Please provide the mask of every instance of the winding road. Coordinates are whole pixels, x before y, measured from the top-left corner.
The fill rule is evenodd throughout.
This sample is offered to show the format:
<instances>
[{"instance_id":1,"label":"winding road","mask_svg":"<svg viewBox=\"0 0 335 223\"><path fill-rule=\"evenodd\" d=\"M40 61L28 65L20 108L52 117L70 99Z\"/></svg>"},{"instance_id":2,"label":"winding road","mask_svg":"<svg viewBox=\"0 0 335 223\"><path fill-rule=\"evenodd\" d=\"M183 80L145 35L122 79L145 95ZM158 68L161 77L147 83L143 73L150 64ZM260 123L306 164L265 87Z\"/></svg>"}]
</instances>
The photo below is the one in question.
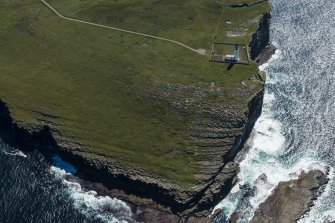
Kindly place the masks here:
<instances>
[{"instance_id":1,"label":"winding road","mask_svg":"<svg viewBox=\"0 0 335 223\"><path fill-rule=\"evenodd\" d=\"M182 43L171 39L155 36L146 34L118 28L104 25L99 24L86 21L78 19L68 17L64 16L59 12L51 5L44 0L41 0L41 2L57 15L63 19L70 21L87 24L90 25L100 27L117 31L135 35L142 36L146 37L176 44L194 52L201 55L206 55L205 50L203 49L195 49Z\"/></svg>"}]
</instances>

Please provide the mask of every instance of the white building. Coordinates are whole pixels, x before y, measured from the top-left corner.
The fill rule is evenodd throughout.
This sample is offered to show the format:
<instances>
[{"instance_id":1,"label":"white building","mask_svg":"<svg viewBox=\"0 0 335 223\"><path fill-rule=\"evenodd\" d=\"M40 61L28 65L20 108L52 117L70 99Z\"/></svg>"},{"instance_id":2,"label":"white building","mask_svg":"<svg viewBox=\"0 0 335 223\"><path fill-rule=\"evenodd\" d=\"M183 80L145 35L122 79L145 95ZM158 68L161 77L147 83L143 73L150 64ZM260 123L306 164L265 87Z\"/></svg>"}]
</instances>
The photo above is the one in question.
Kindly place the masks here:
<instances>
[{"instance_id":1,"label":"white building","mask_svg":"<svg viewBox=\"0 0 335 223\"><path fill-rule=\"evenodd\" d=\"M224 60L224 61L231 62L237 62L239 59L239 49L238 45L235 45L234 54L235 55L226 54Z\"/></svg>"}]
</instances>

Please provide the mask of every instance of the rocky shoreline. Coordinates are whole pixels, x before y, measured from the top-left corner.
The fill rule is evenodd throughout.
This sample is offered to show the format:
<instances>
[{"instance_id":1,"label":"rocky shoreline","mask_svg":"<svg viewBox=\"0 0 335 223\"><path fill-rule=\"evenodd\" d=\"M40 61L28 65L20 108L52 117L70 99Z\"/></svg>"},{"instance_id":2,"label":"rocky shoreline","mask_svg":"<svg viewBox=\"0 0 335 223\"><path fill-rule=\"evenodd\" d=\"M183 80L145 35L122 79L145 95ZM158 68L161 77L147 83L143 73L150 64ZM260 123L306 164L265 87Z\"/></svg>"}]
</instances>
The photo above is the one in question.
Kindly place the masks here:
<instances>
[{"instance_id":1,"label":"rocky shoreline","mask_svg":"<svg viewBox=\"0 0 335 223\"><path fill-rule=\"evenodd\" d=\"M111 195L125 200L132 204L134 208L141 208L143 211L139 219L148 222L156 221L157 216L166 216L160 220L168 219L168 222L207 222L211 208L226 196L236 181L236 177L238 170L238 166L234 163L234 159L248 138L257 119L261 113L263 97L263 89L250 100L248 110L242 115L237 115L237 119L243 119L238 123L240 131L235 133L235 139L228 150L221 154L218 160L219 165L215 173L209 178L204 179L203 184L189 189L182 188L164 180L159 176L142 169L127 166L123 166L116 162L96 159L82 156L75 150L71 148L71 144L57 140L57 133L52 132L47 126L29 126L15 123L10 114L8 107L4 102L0 101L0 121L1 135L7 143L29 148L32 150L37 149L48 158L55 153L61 155L64 159L77 167L80 171L80 177L87 188L96 189L100 195ZM266 61L274 50L263 51L269 48L269 24L270 14L265 14L262 19L250 45L251 53L251 57L260 63ZM214 117L220 115L213 112L209 117ZM226 118L218 117L218 121L227 120ZM237 125L233 121L231 125ZM194 132L194 134L204 134L200 133Z\"/></svg>"}]
</instances>

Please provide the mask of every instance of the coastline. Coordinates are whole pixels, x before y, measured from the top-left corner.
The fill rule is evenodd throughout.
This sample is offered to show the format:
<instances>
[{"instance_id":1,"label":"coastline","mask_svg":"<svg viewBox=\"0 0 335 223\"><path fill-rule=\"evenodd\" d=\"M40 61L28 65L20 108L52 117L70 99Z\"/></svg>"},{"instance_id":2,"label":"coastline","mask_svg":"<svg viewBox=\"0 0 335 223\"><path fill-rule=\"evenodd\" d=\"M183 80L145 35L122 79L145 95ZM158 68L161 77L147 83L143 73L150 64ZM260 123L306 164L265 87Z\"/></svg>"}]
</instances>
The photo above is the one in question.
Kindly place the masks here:
<instances>
[{"instance_id":1,"label":"coastline","mask_svg":"<svg viewBox=\"0 0 335 223\"><path fill-rule=\"evenodd\" d=\"M5 103L0 100L0 134L5 142L25 151L28 151L22 147L29 148L28 152L36 149L40 152L51 162L52 156L56 154L61 156L65 161L70 163L80 170L76 175L85 189L94 190L101 196L112 196L128 202L133 209L139 207L142 211L143 215L151 215L157 212L164 216L169 216L167 223L172 219L176 219L176 222L187 219L187 222L206 222L209 220L208 216L212 207L218 202L225 197L236 181L236 172L230 173L230 181L221 187L219 186L223 177L227 175L223 166L222 170L207 188L194 196L194 198L200 198L197 202L206 197L205 192L217 192L210 203L204 200L195 212L190 212L182 213L181 210L188 211L186 205L173 200L173 197L167 197L169 192L167 188L161 188L157 185L152 185L142 182L128 179L124 176L111 178L111 174L105 171L104 167L93 166L94 164L70 152L58 145L52 135L50 129L46 126L33 127L28 130L21 127L12 120L10 113ZM246 129L240 138L237 139L234 147L230 152L229 156L232 160L226 160L227 165L232 165L233 159L239 151L241 147L247 139L254 124L260 114L260 110L262 105L263 90L250 102L250 112L248 118L248 123ZM132 190L133 186L142 189L147 187L151 194L144 194L143 191L136 191ZM196 193L196 191L185 191L188 193ZM119 185L114 184L113 181L119 182ZM129 183L132 187L126 187ZM173 204L175 209L172 209ZM156 198L163 198L160 200ZM176 207L180 208L179 211Z\"/></svg>"},{"instance_id":2,"label":"coastline","mask_svg":"<svg viewBox=\"0 0 335 223\"><path fill-rule=\"evenodd\" d=\"M29 126L29 128L24 128L15 123L11 116L6 103L0 100L0 112L1 134L6 142L18 146L23 145L28 146L32 150L37 149L50 160L52 154L60 154L64 160L76 166L84 175L78 176L87 182L92 182L103 183L106 188L117 188L122 190L110 190L112 195L130 202L130 203L141 206L148 206L158 210L178 217L174 218L180 220L184 218L187 222L192 222L192 218L188 217L195 214L200 223L200 217L209 215L211 208L228 194L235 183L238 168L233 162L236 155L243 147L244 143L249 137L254 124L261 113L263 99L264 87L260 92L251 99L249 103L249 109L245 112L246 120L243 132L235 141L224 160L225 165L221 167L219 172L212 178L210 183L206 184L203 188L196 188L189 190L178 188L168 182L161 182L160 176L155 176L150 179L136 178L132 178L131 175L138 175L132 171L129 175L122 173L125 169L116 163L100 163L95 160L85 159L59 143L57 143L50 129L46 126ZM265 15L260 22L259 30L253 38L258 40L252 42L250 47L254 52L253 45L262 42L267 44L260 44L257 54L263 59L262 53L268 45L268 28L263 27L269 25L269 15ZM115 174L115 171L109 172L108 169L112 167L119 170L119 174ZM227 172L226 166L234 171ZM146 171L144 170L131 170L134 171ZM103 195L103 189L99 192ZM264 55L268 56L270 54L266 53ZM148 174L152 177L152 172ZM158 179L158 182L152 179ZM106 195L110 194L105 191Z\"/></svg>"}]
</instances>

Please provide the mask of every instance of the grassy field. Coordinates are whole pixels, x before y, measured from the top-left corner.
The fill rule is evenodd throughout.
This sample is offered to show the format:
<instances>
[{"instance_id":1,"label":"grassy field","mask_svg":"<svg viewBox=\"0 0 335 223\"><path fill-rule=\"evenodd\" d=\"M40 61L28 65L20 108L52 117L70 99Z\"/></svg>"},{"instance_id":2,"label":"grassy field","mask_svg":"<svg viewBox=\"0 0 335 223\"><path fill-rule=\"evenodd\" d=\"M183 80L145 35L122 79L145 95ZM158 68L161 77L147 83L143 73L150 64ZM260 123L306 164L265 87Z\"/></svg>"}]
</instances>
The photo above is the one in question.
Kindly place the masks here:
<instances>
[{"instance_id":1,"label":"grassy field","mask_svg":"<svg viewBox=\"0 0 335 223\"><path fill-rule=\"evenodd\" d=\"M208 103L240 104L245 107L248 98L236 98L230 95L231 90L241 87L241 83L257 73L257 66L254 62L249 66L236 66L227 72L227 65L209 63L208 58L173 44L63 20L54 14L37 0L0 0L0 98L9 105L11 113L17 122L29 124L43 124L47 122L50 127L65 139L86 145L83 155L95 156L99 153L125 164L142 167L189 187L196 182L194 176L197 170L197 164L192 156L193 149L186 133L186 124L193 119L192 109L181 114L171 111L169 102L149 99L137 95L138 90L152 91L151 81L155 80L166 83L178 83L186 85L205 86L198 83L214 83L227 89L224 97L208 99ZM267 3L236 9L221 7L213 0L124 0L120 1L94 0L51 0L51 4L64 15L89 21L173 39L189 45L194 48L202 48L209 51L214 38L230 42L248 43L257 26L257 18L269 8ZM235 37L226 36L228 31L240 33L242 28L244 35ZM179 151L178 156L167 155L172 149ZM220 2L236 2L231 0L227 1Z\"/></svg>"}]
</instances>

